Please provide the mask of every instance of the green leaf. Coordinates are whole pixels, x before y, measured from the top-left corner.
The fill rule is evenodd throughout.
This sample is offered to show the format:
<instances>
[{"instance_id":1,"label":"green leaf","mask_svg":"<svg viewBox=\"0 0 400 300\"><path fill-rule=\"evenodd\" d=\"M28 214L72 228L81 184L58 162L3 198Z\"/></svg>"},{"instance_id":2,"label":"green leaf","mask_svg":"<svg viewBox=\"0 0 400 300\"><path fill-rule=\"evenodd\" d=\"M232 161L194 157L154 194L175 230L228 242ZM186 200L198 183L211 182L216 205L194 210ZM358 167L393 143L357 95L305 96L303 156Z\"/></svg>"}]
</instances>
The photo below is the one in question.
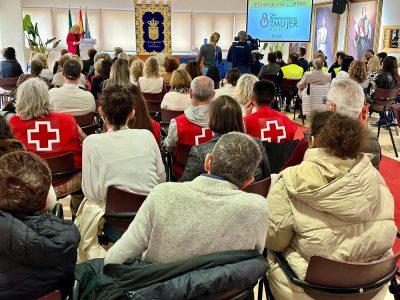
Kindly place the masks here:
<instances>
[{"instance_id":1,"label":"green leaf","mask_svg":"<svg viewBox=\"0 0 400 300\"><path fill-rule=\"evenodd\" d=\"M30 15L26 15L23 20L23 29L24 31L28 31L29 26L32 26L31 18Z\"/></svg>"},{"instance_id":2,"label":"green leaf","mask_svg":"<svg viewBox=\"0 0 400 300\"><path fill-rule=\"evenodd\" d=\"M38 27L37 23L35 23L35 33L38 37L39 36Z\"/></svg>"},{"instance_id":3,"label":"green leaf","mask_svg":"<svg viewBox=\"0 0 400 300\"><path fill-rule=\"evenodd\" d=\"M56 37L51 38L53 39L47 39L47 41L45 43L46 46L51 43L55 40L56 40Z\"/></svg>"},{"instance_id":4,"label":"green leaf","mask_svg":"<svg viewBox=\"0 0 400 300\"><path fill-rule=\"evenodd\" d=\"M52 48L55 49L56 49L59 44L61 41L62 40L58 40L58 41L54 43Z\"/></svg>"}]
</instances>

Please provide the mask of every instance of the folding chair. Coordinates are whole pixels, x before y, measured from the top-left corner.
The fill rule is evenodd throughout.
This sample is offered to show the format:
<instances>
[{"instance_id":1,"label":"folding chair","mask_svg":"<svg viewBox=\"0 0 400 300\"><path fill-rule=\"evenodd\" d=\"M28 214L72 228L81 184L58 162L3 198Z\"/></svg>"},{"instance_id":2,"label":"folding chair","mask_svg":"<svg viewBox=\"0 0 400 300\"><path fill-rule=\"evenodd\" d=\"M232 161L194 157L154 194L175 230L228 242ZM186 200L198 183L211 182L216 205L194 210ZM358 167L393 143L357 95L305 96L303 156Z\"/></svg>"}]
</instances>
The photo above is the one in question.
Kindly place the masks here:
<instances>
[{"instance_id":1,"label":"folding chair","mask_svg":"<svg viewBox=\"0 0 400 300\"><path fill-rule=\"evenodd\" d=\"M142 93L144 97L146 100L147 105L150 115L154 116L155 120L157 117L159 120L159 115L161 111L161 103L163 99L165 94L164 92L159 92L161 93L152 94L154 93Z\"/></svg>"},{"instance_id":2,"label":"folding chair","mask_svg":"<svg viewBox=\"0 0 400 300\"><path fill-rule=\"evenodd\" d=\"M63 211L63 207L61 203L56 203L56 204L53 209L52 212L52 214L59 218L64 219Z\"/></svg>"},{"instance_id":3,"label":"folding chair","mask_svg":"<svg viewBox=\"0 0 400 300\"><path fill-rule=\"evenodd\" d=\"M39 298L36 299L38 300L62 300L62 295L60 291L59 290L55 290L55 291L49 293Z\"/></svg>"},{"instance_id":4,"label":"folding chair","mask_svg":"<svg viewBox=\"0 0 400 300\"><path fill-rule=\"evenodd\" d=\"M107 192L107 196L105 212L104 216L106 222L122 231L126 231L132 221L135 217L138 210L145 200L147 196L143 195L136 194L122 190L114 186L109 186Z\"/></svg>"},{"instance_id":5,"label":"folding chair","mask_svg":"<svg viewBox=\"0 0 400 300\"><path fill-rule=\"evenodd\" d=\"M310 259L305 279L303 280L299 279L280 252L271 252L284 273L291 283L304 289L305 293L314 299L352 299L359 300L370 299L376 295L384 285L393 279L398 272L397 263L400 257L400 252L396 255L367 263L352 263L319 256L312 256ZM391 291L398 287L396 282L392 280ZM267 299L274 299L272 294L267 289Z\"/></svg>"},{"instance_id":6,"label":"folding chair","mask_svg":"<svg viewBox=\"0 0 400 300\"><path fill-rule=\"evenodd\" d=\"M271 183L271 177L269 177L253 183L244 189L243 191L249 193L254 193L266 198L268 194Z\"/></svg>"},{"instance_id":7,"label":"folding chair","mask_svg":"<svg viewBox=\"0 0 400 300\"><path fill-rule=\"evenodd\" d=\"M264 141L263 144L267 154L269 162L271 174L278 174L281 169L289 159L292 155L296 147L301 140L297 140L289 141L282 143L271 143Z\"/></svg>"},{"instance_id":8,"label":"folding chair","mask_svg":"<svg viewBox=\"0 0 400 300\"><path fill-rule=\"evenodd\" d=\"M52 185L55 187L59 186L65 183L71 179L74 175L80 171L80 169L76 169L74 165L74 152L69 152L62 155L49 158L45 159L51 171L52 175Z\"/></svg>"},{"instance_id":9,"label":"folding chair","mask_svg":"<svg viewBox=\"0 0 400 300\"><path fill-rule=\"evenodd\" d=\"M161 109L161 120L160 124L162 125L166 125L167 128L171 120L183 114L185 112L183 111L175 111L163 109Z\"/></svg>"},{"instance_id":10,"label":"folding chair","mask_svg":"<svg viewBox=\"0 0 400 300\"><path fill-rule=\"evenodd\" d=\"M280 89L281 87L281 91L282 95L285 95L285 97L290 97L293 101L295 108L297 103L298 106L299 105L298 100L299 102L297 83L301 80L299 79L293 79L283 78L283 79ZM285 104L281 103L282 107ZM283 97L281 97L282 102L283 101Z\"/></svg>"},{"instance_id":11,"label":"folding chair","mask_svg":"<svg viewBox=\"0 0 400 300\"><path fill-rule=\"evenodd\" d=\"M87 126L91 125L95 123L94 117L94 113L92 112L90 112L84 115L76 116L74 116L74 117L77 123L81 128Z\"/></svg>"},{"instance_id":12,"label":"folding chair","mask_svg":"<svg viewBox=\"0 0 400 300\"><path fill-rule=\"evenodd\" d=\"M373 96L373 102L370 106L370 111L373 112L383 113L384 119L386 123L386 127L389 133L393 147L396 157L398 157L398 154L391 129L391 125L387 113L394 110L391 109L391 105L394 104L399 91L397 88L393 89L383 89L377 88ZM381 126L379 123L377 137L379 138Z\"/></svg>"},{"instance_id":13,"label":"folding chair","mask_svg":"<svg viewBox=\"0 0 400 300\"><path fill-rule=\"evenodd\" d=\"M4 90L0 92L0 109L1 109L6 105L7 105L10 100L8 99L13 99L14 97L14 90L16 87L17 82L19 78L20 77L8 78L1 78L0 76L0 89Z\"/></svg>"},{"instance_id":14,"label":"folding chair","mask_svg":"<svg viewBox=\"0 0 400 300\"><path fill-rule=\"evenodd\" d=\"M262 80L268 80L273 82L276 83L278 77L277 74L263 74L262 76Z\"/></svg>"}]
</instances>

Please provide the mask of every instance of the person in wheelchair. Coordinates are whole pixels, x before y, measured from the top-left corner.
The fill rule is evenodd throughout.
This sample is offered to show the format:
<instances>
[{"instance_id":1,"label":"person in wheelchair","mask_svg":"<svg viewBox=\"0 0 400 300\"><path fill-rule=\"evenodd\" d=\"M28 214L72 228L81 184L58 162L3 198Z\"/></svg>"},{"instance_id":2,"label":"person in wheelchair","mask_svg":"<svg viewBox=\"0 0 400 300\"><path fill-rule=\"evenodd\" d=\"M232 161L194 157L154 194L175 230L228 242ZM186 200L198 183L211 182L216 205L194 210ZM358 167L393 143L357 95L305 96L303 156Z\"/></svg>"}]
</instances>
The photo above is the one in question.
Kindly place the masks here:
<instances>
[{"instance_id":1,"label":"person in wheelchair","mask_svg":"<svg viewBox=\"0 0 400 300\"><path fill-rule=\"evenodd\" d=\"M280 252L300 279L304 280L310 258L314 256L321 256L348 262L366 263L392 255L392 249L396 236L397 230L394 220L394 199L383 178L370 162L372 156L361 152L363 144L367 142L366 129L354 119L331 111L325 111L315 115L312 120L309 148L305 154L304 161L299 165L287 168L279 174L279 181L272 186L267 199L270 215L266 243L268 250ZM269 259L270 267L268 274L269 283L275 299L309 299L302 289L290 283L277 262L272 257ZM379 295L385 295L387 289L383 288Z\"/></svg>"},{"instance_id":2,"label":"person in wheelchair","mask_svg":"<svg viewBox=\"0 0 400 300\"><path fill-rule=\"evenodd\" d=\"M60 290L65 298L71 291L74 279L74 270L77 259L77 249L80 238L78 230L71 221L64 220L46 212L50 196L51 174L47 165L37 155L23 151L16 151L6 154L0 158L0 227L0 299L35 299L55 290Z\"/></svg>"}]
</instances>

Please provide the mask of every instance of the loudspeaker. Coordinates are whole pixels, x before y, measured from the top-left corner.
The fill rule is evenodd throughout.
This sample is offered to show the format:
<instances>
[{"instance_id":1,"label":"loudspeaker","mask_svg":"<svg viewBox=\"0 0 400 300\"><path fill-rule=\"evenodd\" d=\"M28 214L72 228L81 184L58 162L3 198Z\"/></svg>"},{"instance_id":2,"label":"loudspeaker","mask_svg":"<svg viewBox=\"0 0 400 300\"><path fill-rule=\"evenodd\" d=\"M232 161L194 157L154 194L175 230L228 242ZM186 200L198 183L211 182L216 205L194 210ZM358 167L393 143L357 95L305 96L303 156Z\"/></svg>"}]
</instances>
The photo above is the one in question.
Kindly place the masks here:
<instances>
[{"instance_id":1,"label":"loudspeaker","mask_svg":"<svg viewBox=\"0 0 400 300\"><path fill-rule=\"evenodd\" d=\"M332 13L341 14L343 14L345 12L346 8L347 0L334 0L333 2L332 9Z\"/></svg>"}]
</instances>

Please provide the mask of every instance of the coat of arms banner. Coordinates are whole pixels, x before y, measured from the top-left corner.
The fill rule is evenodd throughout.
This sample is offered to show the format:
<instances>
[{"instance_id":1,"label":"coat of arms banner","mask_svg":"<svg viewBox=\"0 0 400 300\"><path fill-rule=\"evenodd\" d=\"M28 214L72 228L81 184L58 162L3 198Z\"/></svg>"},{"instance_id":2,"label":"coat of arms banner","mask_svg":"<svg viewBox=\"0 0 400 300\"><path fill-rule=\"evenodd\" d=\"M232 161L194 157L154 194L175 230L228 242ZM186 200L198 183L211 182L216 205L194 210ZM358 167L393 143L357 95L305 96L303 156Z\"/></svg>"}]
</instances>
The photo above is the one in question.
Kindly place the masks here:
<instances>
[{"instance_id":1,"label":"coat of arms banner","mask_svg":"<svg viewBox=\"0 0 400 300\"><path fill-rule=\"evenodd\" d=\"M171 1L153 0L148 1L144 0L140 1L138 0L134 0L135 12L136 36L136 52L139 54L151 54L158 53L171 54Z\"/></svg>"}]
</instances>

